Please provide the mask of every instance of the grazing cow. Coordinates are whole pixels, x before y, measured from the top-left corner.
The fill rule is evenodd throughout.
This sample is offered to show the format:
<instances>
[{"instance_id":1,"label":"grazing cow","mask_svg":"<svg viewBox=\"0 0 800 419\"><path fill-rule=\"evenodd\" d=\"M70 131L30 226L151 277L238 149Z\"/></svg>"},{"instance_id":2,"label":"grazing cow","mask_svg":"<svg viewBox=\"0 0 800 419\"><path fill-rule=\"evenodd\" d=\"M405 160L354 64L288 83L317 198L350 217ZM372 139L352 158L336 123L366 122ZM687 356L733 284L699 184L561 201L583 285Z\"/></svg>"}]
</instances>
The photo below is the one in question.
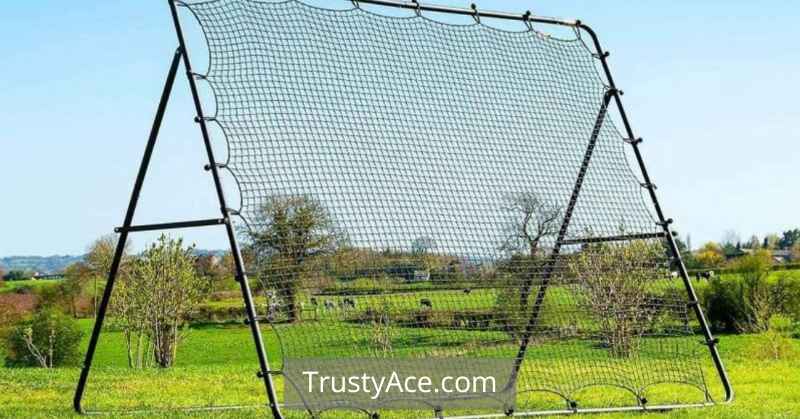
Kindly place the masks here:
<instances>
[{"instance_id":1,"label":"grazing cow","mask_svg":"<svg viewBox=\"0 0 800 419\"><path fill-rule=\"evenodd\" d=\"M351 298L344 298L341 304L341 307L345 309L355 309L356 305L355 300Z\"/></svg>"},{"instance_id":2,"label":"grazing cow","mask_svg":"<svg viewBox=\"0 0 800 419\"><path fill-rule=\"evenodd\" d=\"M469 294L473 291L469 288L467 288L463 290L463 293L465 294Z\"/></svg>"},{"instance_id":3,"label":"grazing cow","mask_svg":"<svg viewBox=\"0 0 800 419\"><path fill-rule=\"evenodd\" d=\"M325 300L324 305L325 309L327 310L331 310L335 309L335 304L330 300Z\"/></svg>"},{"instance_id":4,"label":"grazing cow","mask_svg":"<svg viewBox=\"0 0 800 419\"><path fill-rule=\"evenodd\" d=\"M420 306L426 308L432 309L432 304L431 300L426 298L427 299L421 299L420 302Z\"/></svg>"},{"instance_id":5,"label":"grazing cow","mask_svg":"<svg viewBox=\"0 0 800 419\"><path fill-rule=\"evenodd\" d=\"M715 274L714 271L707 271L703 272L700 272L696 273L696 278L697 280L704 279L708 280L714 277Z\"/></svg>"},{"instance_id":6,"label":"grazing cow","mask_svg":"<svg viewBox=\"0 0 800 419\"><path fill-rule=\"evenodd\" d=\"M310 304L315 307L318 306L318 302L316 298L315 297L311 297L310 300Z\"/></svg>"}]
</instances>

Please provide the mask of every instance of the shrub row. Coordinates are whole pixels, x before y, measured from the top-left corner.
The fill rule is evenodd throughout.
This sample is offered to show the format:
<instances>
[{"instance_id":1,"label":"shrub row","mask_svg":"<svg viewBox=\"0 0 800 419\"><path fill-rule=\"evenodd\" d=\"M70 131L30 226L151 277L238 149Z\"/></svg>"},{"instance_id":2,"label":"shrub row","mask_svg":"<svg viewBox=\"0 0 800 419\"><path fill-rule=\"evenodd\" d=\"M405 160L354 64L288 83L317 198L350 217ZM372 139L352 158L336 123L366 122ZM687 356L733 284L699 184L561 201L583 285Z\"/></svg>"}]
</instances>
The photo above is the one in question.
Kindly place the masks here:
<instances>
[{"instance_id":1,"label":"shrub row","mask_svg":"<svg viewBox=\"0 0 800 419\"><path fill-rule=\"evenodd\" d=\"M740 274L729 274L717 276L706 283L699 284L698 289L700 300L713 330L717 332L738 333L765 332L769 327L769 322L772 317L778 315L787 317L796 322L800 322L800 271L782 271L771 275L763 275L758 278L750 278Z\"/></svg>"}]
</instances>

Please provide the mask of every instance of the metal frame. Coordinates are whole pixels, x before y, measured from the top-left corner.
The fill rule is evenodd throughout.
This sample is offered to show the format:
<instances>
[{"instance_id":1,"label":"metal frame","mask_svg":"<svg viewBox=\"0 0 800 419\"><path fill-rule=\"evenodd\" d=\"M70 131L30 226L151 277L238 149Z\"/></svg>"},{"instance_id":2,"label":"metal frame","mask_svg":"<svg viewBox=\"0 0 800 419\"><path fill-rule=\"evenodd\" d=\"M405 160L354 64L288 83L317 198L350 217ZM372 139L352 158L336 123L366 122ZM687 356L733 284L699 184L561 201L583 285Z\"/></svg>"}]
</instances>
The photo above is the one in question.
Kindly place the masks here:
<instances>
[{"instance_id":1,"label":"metal frame","mask_svg":"<svg viewBox=\"0 0 800 419\"><path fill-rule=\"evenodd\" d=\"M222 183L212 145L202 106L179 18L176 3L172 0L168 1L179 45L173 57L142 161L139 169L126 215L122 226L115 229L119 234L118 242L97 316L92 332L73 401L74 410L79 413L88 413L81 405L94 355L119 269L129 233L136 232L221 225L225 227L234 261L237 282L239 282L246 310L247 321L252 333L258 358L260 369L256 374L263 381L267 395L267 404L275 418L282 418L267 355L264 346L247 274L241 252L231 220L232 211L227 205ZM205 168L211 172L220 208L221 218L204 220L134 226L132 222L169 99L171 95L178 69L182 63L185 69L196 112L195 121L199 124L208 161Z\"/></svg>"},{"instance_id":2,"label":"metal frame","mask_svg":"<svg viewBox=\"0 0 800 419\"><path fill-rule=\"evenodd\" d=\"M129 233L135 232L211 226L225 226L246 310L246 323L250 326L258 357L260 369L256 375L263 380L267 396L267 404L274 418L283 418L278 402L269 362L262 339L252 295L241 252L231 219L235 212L228 208L208 129L177 10L180 0L167 0L178 40L178 47L173 57L122 226L115 229L119 238L79 379L73 401L73 406L77 413L89 413L81 405L93 359ZM579 36L582 31L590 36L595 55L600 61L608 86L575 185L553 250L549 259L521 342L512 377L516 377L523 361L547 291L549 279L562 246L574 244L618 241L636 238L663 237L667 242L689 297L689 305L694 311L725 392L725 403L733 401L734 393L717 348L718 340L714 338L700 305L671 229L672 220L665 217L640 151L641 139L635 136L621 100L622 92L617 89L607 61L608 53L604 52L594 31L579 20L564 20L535 16L530 11L520 14L479 10L474 4L471 8L460 8L398 0L351 0L356 4L367 4L411 10L473 16L478 22L482 18L522 21L526 24L539 23L573 28ZM208 161L205 169L211 172L222 218L146 225L133 225L133 218L180 64L184 65L196 112L195 122L199 124ZM663 232L650 235L625 236L585 239L566 239L566 233L596 141L612 100L618 110L644 180L643 186L647 189ZM548 414L594 413L666 410L679 408L707 406L711 403L655 406L647 406L645 401L639 400L639 406L597 409L582 409L573 402L564 410L530 413L507 411L506 416L530 416ZM504 415L491 415L483 417L501 417Z\"/></svg>"}]
</instances>

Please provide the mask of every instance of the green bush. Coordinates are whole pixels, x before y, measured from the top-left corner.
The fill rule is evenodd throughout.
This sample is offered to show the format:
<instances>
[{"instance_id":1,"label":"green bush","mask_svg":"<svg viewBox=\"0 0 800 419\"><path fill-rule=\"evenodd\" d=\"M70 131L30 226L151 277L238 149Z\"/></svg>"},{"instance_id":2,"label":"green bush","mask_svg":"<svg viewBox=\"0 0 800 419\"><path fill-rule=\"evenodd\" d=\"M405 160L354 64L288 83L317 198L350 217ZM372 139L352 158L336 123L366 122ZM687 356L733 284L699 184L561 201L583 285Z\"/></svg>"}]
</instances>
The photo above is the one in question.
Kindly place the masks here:
<instances>
[{"instance_id":1,"label":"green bush","mask_svg":"<svg viewBox=\"0 0 800 419\"><path fill-rule=\"evenodd\" d=\"M793 272L781 272L770 276L764 275L759 277L742 275L725 275L713 278L708 285L700 288L701 302L706 311L706 315L714 330L718 332L763 332L768 330L770 319L777 315L786 316L800 323L800 275Z\"/></svg>"},{"instance_id":2,"label":"green bush","mask_svg":"<svg viewBox=\"0 0 800 419\"><path fill-rule=\"evenodd\" d=\"M74 365L78 360L79 354L78 349L83 333L75 320L58 311L50 309L37 313L33 318L17 323L6 337L6 355L5 364L9 367L38 367L49 368L67 365Z\"/></svg>"},{"instance_id":3,"label":"green bush","mask_svg":"<svg viewBox=\"0 0 800 419\"><path fill-rule=\"evenodd\" d=\"M792 357L796 353L795 348L791 338L796 326L792 318L782 315L776 315L769 319L768 330L760 336L751 348L751 353L754 358L759 359L771 359L778 360Z\"/></svg>"},{"instance_id":4,"label":"green bush","mask_svg":"<svg viewBox=\"0 0 800 419\"><path fill-rule=\"evenodd\" d=\"M704 288L701 302L706 311L706 315L713 329L717 332L739 332L741 326L746 320L746 310L744 302L743 287L741 279L737 277L725 276L720 276L711 279L708 286Z\"/></svg>"}]
</instances>

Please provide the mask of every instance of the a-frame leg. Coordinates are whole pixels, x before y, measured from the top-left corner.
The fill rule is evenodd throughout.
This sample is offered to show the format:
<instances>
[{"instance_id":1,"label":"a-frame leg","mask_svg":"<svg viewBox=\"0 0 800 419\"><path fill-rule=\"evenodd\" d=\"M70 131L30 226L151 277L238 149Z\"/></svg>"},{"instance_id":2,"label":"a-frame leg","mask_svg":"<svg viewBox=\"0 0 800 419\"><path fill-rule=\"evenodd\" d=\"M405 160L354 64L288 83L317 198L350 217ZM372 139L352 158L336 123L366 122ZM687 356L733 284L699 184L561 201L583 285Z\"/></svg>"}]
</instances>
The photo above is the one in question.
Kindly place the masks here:
<instances>
[{"instance_id":1,"label":"a-frame leg","mask_svg":"<svg viewBox=\"0 0 800 419\"><path fill-rule=\"evenodd\" d=\"M524 330L521 338L517 356L514 360L514 364L511 376L505 390L509 391L515 386L534 330L538 322L549 284L557 263L582 187L602 128L613 93L610 89L604 94L600 109L591 133L587 146L570 199L565 210L561 225L553 248L542 272L541 281ZM528 298L535 278L531 277L526 279L523 289L522 297L523 307L527 306Z\"/></svg>"},{"instance_id":2,"label":"a-frame leg","mask_svg":"<svg viewBox=\"0 0 800 419\"><path fill-rule=\"evenodd\" d=\"M271 369L265 349L244 263L241 252L230 217L232 212L227 205L219 170L219 166L215 158L203 108L188 52L175 1L168 0L177 38L182 54L183 62L186 72L196 111L196 120L199 124L208 158L208 166L213 178L222 216L225 221L225 225L236 270L236 280L239 282L246 309L247 322L250 327L253 337L260 368L256 375L263 380L268 400L268 405L274 418L283 419L279 406Z\"/></svg>"},{"instance_id":3,"label":"a-frame leg","mask_svg":"<svg viewBox=\"0 0 800 419\"><path fill-rule=\"evenodd\" d=\"M122 259L129 232L152 155L175 80L182 55L180 47L174 54L147 144L139 169L122 228L119 229L120 233L117 245L108 276L107 281L90 339L73 402L74 409L79 413L83 413L82 400L96 348Z\"/></svg>"},{"instance_id":4,"label":"a-frame leg","mask_svg":"<svg viewBox=\"0 0 800 419\"><path fill-rule=\"evenodd\" d=\"M122 260L129 232L161 230L218 225L225 225L236 270L236 279L240 285L248 319L261 367L257 375L263 379L268 397L268 403L274 418L283 418L278 405L270 368L264 347L256 312L241 253L230 216L230 210L226 204L221 182L209 136L205 124L201 125L205 145L221 209L222 218L161 224L133 226L133 219L166 109L178 70L182 60L186 68L190 68L183 44L176 51L172 61L134 187L123 225L115 230L120 235L109 272L108 279L98 311L73 401L73 407L79 413L85 413L82 402L94 355ZM190 84L199 116L198 120L203 121L201 108L194 80L189 69Z\"/></svg>"}]
</instances>

